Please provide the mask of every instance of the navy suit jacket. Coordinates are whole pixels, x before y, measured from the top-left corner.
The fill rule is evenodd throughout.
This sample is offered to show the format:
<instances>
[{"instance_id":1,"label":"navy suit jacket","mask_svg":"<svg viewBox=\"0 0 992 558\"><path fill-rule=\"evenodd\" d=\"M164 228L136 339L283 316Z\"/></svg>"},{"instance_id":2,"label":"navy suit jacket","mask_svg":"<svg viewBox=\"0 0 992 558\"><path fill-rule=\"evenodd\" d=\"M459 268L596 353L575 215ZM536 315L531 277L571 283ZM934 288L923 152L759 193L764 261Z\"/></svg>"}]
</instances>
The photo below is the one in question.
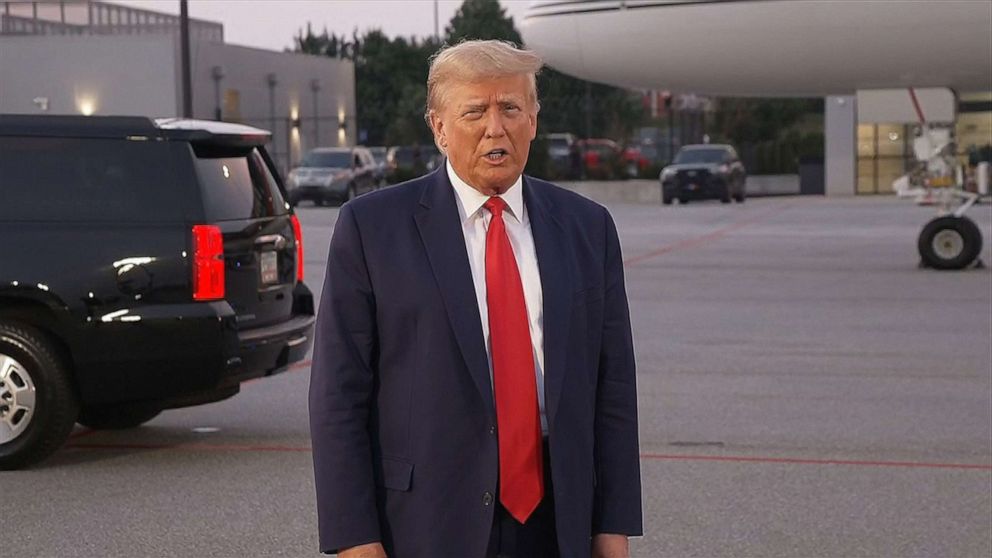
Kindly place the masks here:
<instances>
[{"instance_id":1,"label":"navy suit jacket","mask_svg":"<svg viewBox=\"0 0 992 558\"><path fill-rule=\"evenodd\" d=\"M354 199L341 209L330 245L325 282L318 312L309 401L321 551L325 552L380 540L391 558L483 557L486 553L498 492L498 456L495 413L485 340L454 192L443 164L425 177ZM562 557L589 557L591 536L596 533L642 534L634 358L619 239L612 218L602 206L549 183L524 176L524 198L532 228L543 291L546 408L558 538Z\"/></svg>"}]
</instances>

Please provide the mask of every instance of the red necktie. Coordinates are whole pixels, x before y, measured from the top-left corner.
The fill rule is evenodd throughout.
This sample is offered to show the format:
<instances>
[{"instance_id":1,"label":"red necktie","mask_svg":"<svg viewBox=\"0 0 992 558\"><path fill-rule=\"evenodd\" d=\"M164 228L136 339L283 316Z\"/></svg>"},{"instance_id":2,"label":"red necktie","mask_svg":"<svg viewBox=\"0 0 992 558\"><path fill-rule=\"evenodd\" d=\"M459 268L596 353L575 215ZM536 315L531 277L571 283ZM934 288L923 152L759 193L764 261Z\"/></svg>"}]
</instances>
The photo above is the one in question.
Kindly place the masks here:
<instances>
[{"instance_id":1,"label":"red necktie","mask_svg":"<svg viewBox=\"0 0 992 558\"><path fill-rule=\"evenodd\" d=\"M524 523L540 502L544 494L541 432L533 351L522 283L502 216L506 204L500 197L491 197L484 205L492 214L486 237L486 286L498 434L500 501L510 514L520 523Z\"/></svg>"}]
</instances>

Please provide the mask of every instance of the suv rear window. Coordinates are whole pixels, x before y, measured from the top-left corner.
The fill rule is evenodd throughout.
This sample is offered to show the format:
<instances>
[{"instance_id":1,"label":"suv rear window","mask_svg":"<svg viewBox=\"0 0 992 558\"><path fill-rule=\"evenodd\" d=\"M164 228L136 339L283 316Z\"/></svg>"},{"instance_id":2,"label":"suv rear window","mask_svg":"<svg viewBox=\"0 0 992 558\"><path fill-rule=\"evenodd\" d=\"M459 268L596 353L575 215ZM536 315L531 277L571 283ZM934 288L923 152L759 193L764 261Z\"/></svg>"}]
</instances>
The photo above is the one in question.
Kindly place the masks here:
<instances>
[{"instance_id":1,"label":"suv rear window","mask_svg":"<svg viewBox=\"0 0 992 558\"><path fill-rule=\"evenodd\" d=\"M674 161L675 164L694 164L701 163L705 164L710 163L714 164L724 162L726 151L722 149L690 149L678 152Z\"/></svg>"},{"instance_id":2,"label":"suv rear window","mask_svg":"<svg viewBox=\"0 0 992 558\"><path fill-rule=\"evenodd\" d=\"M68 221L162 222L182 220L181 206L172 171L173 165L168 149L162 142L112 139L44 137L0 137L0 221Z\"/></svg>"},{"instance_id":3,"label":"suv rear window","mask_svg":"<svg viewBox=\"0 0 992 558\"><path fill-rule=\"evenodd\" d=\"M206 218L211 221L235 220L270 217L287 214L286 204L277 185L276 180L257 149L241 149L194 146L196 169L202 189Z\"/></svg>"},{"instance_id":4,"label":"suv rear window","mask_svg":"<svg viewBox=\"0 0 992 558\"><path fill-rule=\"evenodd\" d=\"M301 167L322 168L349 168L351 164L351 151L320 151L322 152L310 151L303 159L300 164Z\"/></svg>"}]
</instances>

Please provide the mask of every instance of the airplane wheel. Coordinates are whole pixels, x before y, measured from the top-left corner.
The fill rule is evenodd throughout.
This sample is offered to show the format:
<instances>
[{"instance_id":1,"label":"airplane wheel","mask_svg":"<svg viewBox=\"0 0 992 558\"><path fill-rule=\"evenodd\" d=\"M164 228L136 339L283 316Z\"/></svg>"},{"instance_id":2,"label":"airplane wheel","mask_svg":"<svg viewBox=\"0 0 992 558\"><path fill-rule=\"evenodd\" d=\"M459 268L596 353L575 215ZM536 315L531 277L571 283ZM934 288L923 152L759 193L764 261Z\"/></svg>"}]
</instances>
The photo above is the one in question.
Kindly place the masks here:
<instances>
[{"instance_id":1,"label":"airplane wheel","mask_svg":"<svg viewBox=\"0 0 992 558\"><path fill-rule=\"evenodd\" d=\"M933 219L923 229L918 240L918 250L925 265L936 269L945 270L962 269L973 263L981 251L982 245L982 238L981 231L973 221L966 217L958 217L950 215Z\"/></svg>"}]
</instances>

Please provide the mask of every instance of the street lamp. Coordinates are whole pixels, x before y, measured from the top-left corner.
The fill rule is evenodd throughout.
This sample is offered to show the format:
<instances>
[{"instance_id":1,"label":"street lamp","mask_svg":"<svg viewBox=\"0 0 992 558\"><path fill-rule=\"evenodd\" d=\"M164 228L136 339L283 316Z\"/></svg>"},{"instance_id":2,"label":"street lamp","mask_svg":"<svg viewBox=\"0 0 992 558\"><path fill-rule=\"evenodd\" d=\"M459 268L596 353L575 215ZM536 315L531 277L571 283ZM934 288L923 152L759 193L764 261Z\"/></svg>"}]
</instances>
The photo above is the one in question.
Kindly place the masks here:
<instances>
[{"instance_id":1,"label":"street lamp","mask_svg":"<svg viewBox=\"0 0 992 558\"><path fill-rule=\"evenodd\" d=\"M275 104L275 89L278 83L277 77L275 73L268 73L266 77L266 81L269 91L269 110L270 128L274 131L276 121Z\"/></svg>"},{"instance_id":2,"label":"street lamp","mask_svg":"<svg viewBox=\"0 0 992 558\"><path fill-rule=\"evenodd\" d=\"M221 98L220 93L220 82L225 76L224 69L220 66L213 66L211 72L211 76L214 82L215 104L215 109L214 114L215 120L220 121L222 120Z\"/></svg>"},{"instance_id":3,"label":"street lamp","mask_svg":"<svg viewBox=\"0 0 992 558\"><path fill-rule=\"evenodd\" d=\"M315 78L310 81L310 86L313 96L314 133L314 147L318 147L320 143L319 138L319 125L318 102L318 94L320 90L320 83L318 79Z\"/></svg>"}]
</instances>

